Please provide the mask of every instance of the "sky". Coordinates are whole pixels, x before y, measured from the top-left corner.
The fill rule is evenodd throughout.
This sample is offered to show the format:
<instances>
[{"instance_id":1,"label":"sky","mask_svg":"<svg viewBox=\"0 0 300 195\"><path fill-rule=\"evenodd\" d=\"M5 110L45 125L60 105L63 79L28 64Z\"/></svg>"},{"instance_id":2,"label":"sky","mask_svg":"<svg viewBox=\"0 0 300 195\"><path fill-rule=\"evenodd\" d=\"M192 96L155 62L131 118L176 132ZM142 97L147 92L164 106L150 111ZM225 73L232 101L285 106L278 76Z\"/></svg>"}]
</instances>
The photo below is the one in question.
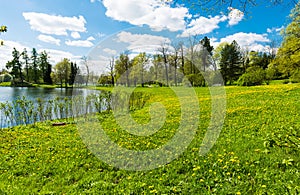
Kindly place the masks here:
<instances>
[{"instance_id":1,"label":"sky","mask_svg":"<svg viewBox=\"0 0 300 195\"><path fill-rule=\"evenodd\" d=\"M82 55L94 57L106 62L98 65L103 67L110 56L116 55L123 50L139 50L146 45L148 49L155 50L155 46L181 39L187 39L195 35L201 38L205 36L209 37L214 48L221 42L231 42L235 39L241 47L257 51L266 51L268 46L274 40L280 41L281 37L280 32L290 21L288 16L293 6L270 6L266 4L249 8L248 13L244 13L235 5L211 12L207 12L200 9L192 9L188 4L173 4L163 4L161 0L41 0L0 0L0 25L8 26L8 32L0 34L0 39L4 40L4 46L0 46L0 68L5 67L6 62L11 59L11 52L14 47L21 52L25 48L30 52L34 47L40 52L45 50L49 53L50 62L54 65L65 57L80 64ZM97 62L94 58L94 67Z\"/></svg>"}]
</instances>

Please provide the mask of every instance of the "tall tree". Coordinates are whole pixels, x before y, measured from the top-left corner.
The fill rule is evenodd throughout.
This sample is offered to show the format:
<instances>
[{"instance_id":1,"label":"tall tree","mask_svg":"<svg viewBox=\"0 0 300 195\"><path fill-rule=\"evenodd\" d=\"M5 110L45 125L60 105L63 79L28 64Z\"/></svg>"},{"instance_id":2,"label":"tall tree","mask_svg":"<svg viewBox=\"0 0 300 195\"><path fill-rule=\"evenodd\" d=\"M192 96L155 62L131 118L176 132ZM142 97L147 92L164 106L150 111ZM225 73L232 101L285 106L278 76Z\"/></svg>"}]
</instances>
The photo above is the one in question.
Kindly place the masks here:
<instances>
[{"instance_id":1,"label":"tall tree","mask_svg":"<svg viewBox=\"0 0 300 195\"><path fill-rule=\"evenodd\" d=\"M111 81L111 85L114 86L115 84L115 59L116 58L112 57L109 62L109 64L108 68Z\"/></svg>"},{"instance_id":2,"label":"tall tree","mask_svg":"<svg viewBox=\"0 0 300 195\"><path fill-rule=\"evenodd\" d=\"M179 55L179 54L181 47L179 44L174 44L173 46L172 44L173 50L173 55L170 55L170 65L174 67L174 78L175 86L177 86L178 82L177 73L179 61L180 56Z\"/></svg>"},{"instance_id":3,"label":"tall tree","mask_svg":"<svg viewBox=\"0 0 300 195\"><path fill-rule=\"evenodd\" d=\"M213 49L214 49L212 45L211 47L210 40L206 35L200 42L200 43L202 47L202 54L201 54L203 70L205 72L208 65L213 64L211 65L215 65L215 63L210 62L212 58L213 53ZM214 70L218 69L216 68L218 67L214 66Z\"/></svg>"},{"instance_id":4,"label":"tall tree","mask_svg":"<svg viewBox=\"0 0 300 195\"><path fill-rule=\"evenodd\" d=\"M130 86L129 75L130 68L132 67L132 63L130 59L129 58L129 54L127 50L126 52L122 53L116 61L115 66L116 71L117 75L117 79L121 78L125 72L126 80L125 82L126 86ZM122 80L121 82L123 82Z\"/></svg>"},{"instance_id":5,"label":"tall tree","mask_svg":"<svg viewBox=\"0 0 300 195\"><path fill-rule=\"evenodd\" d=\"M48 58L49 60L49 57L46 51L44 51L39 54L39 58L38 63L39 61L39 67L41 71L41 73L44 83L48 84L52 84L52 80L50 75L51 75L52 68L51 63L50 65Z\"/></svg>"},{"instance_id":6,"label":"tall tree","mask_svg":"<svg viewBox=\"0 0 300 195\"><path fill-rule=\"evenodd\" d=\"M300 2L298 2L298 3L295 7L291 12L290 17L292 20L290 24L288 25L284 31L284 38L280 48L279 49L276 57L271 66L279 67L278 68L279 70L284 76L289 77L292 75L295 70L300 69Z\"/></svg>"},{"instance_id":7,"label":"tall tree","mask_svg":"<svg viewBox=\"0 0 300 195\"><path fill-rule=\"evenodd\" d=\"M88 85L90 76L90 70L88 58L87 56L83 56L82 59L81 57L82 63L86 69L86 87Z\"/></svg>"},{"instance_id":8,"label":"tall tree","mask_svg":"<svg viewBox=\"0 0 300 195\"><path fill-rule=\"evenodd\" d=\"M225 84L229 81L229 84L233 84L233 81L235 81L238 79L241 74L241 57L240 48L236 41L233 41L231 44L225 45L221 52L220 69L220 71L223 76Z\"/></svg>"},{"instance_id":9,"label":"tall tree","mask_svg":"<svg viewBox=\"0 0 300 195\"><path fill-rule=\"evenodd\" d=\"M146 65L149 61L149 56L144 52L143 52L139 54L133 59L133 66L137 67L138 72L140 79L140 81L143 88L144 86L144 78L146 69Z\"/></svg>"},{"instance_id":10,"label":"tall tree","mask_svg":"<svg viewBox=\"0 0 300 195\"><path fill-rule=\"evenodd\" d=\"M169 45L167 44L162 44L160 48L157 50L160 52L163 59L163 61L165 68L166 84L168 87L169 85L169 80L168 65L169 67L168 62L168 55Z\"/></svg>"},{"instance_id":11,"label":"tall tree","mask_svg":"<svg viewBox=\"0 0 300 195\"><path fill-rule=\"evenodd\" d=\"M35 48L33 48L32 51L31 59L32 63L33 77L33 81L36 83L38 83L39 76L38 61L38 54Z\"/></svg>"},{"instance_id":12,"label":"tall tree","mask_svg":"<svg viewBox=\"0 0 300 195\"><path fill-rule=\"evenodd\" d=\"M11 69L10 73L13 77L13 81L16 82L18 81L19 82L23 83L24 78L23 77L22 68L22 64L20 60L20 56L21 56L20 52L15 48L13 48L12 55L13 59L14 60L7 62L6 67L7 69Z\"/></svg>"},{"instance_id":13,"label":"tall tree","mask_svg":"<svg viewBox=\"0 0 300 195\"><path fill-rule=\"evenodd\" d=\"M28 53L25 47L24 49L21 55L22 55L24 66L25 64L25 78L27 82L30 82L29 72L30 66L30 61L29 63L30 57L29 59Z\"/></svg>"},{"instance_id":14,"label":"tall tree","mask_svg":"<svg viewBox=\"0 0 300 195\"><path fill-rule=\"evenodd\" d=\"M70 72L71 67L70 64L70 60L66 58L64 58L61 62L57 63L54 68L54 74L55 78L59 83L60 81L61 88L63 87L63 83L64 83L66 88L69 80L70 74L71 70Z\"/></svg>"},{"instance_id":15,"label":"tall tree","mask_svg":"<svg viewBox=\"0 0 300 195\"><path fill-rule=\"evenodd\" d=\"M73 88L73 86L75 82L76 76L79 70L79 68L76 63L71 62L70 65L70 71L69 82L69 86L70 84Z\"/></svg>"}]
</instances>

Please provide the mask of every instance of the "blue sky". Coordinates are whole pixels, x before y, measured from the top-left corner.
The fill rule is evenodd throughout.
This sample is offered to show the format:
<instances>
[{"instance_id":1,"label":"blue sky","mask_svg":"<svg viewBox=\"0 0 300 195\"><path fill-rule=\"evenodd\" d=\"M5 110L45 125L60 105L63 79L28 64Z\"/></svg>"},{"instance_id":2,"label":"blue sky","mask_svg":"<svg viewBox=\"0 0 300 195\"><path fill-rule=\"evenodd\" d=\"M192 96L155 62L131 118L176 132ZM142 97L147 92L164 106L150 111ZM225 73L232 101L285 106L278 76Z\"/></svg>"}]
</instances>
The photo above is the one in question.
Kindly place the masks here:
<instances>
[{"instance_id":1,"label":"blue sky","mask_svg":"<svg viewBox=\"0 0 300 195\"><path fill-rule=\"evenodd\" d=\"M0 35L0 39L5 40L5 46L0 47L0 68L5 66L6 61L11 59L11 53L13 46L20 50L27 48L30 52L34 46L39 51L46 50L50 55L53 65L65 57L79 62L81 56L88 55L102 44L104 39L108 44L112 34L121 39L125 42L131 40L138 44L149 41L144 39L157 39L153 42L165 39L159 37L160 34L165 37L166 31L173 38L184 38L198 34L200 38L206 36L210 38L214 46L217 46L220 42L236 40L242 47L252 50L267 50L267 46L273 40L280 40L279 31L289 23L288 16L292 7L286 6L276 7L264 5L253 7L249 9L250 13L245 15L243 12L239 11L238 6L229 8L226 7L222 8L223 13L216 11L212 13L203 12L189 8L188 5L162 5L160 0L76 0L70 1L64 0L1 0L0 25L8 25L8 32ZM136 26L142 26L153 30L145 31L144 34L156 34L155 37L143 36L134 36L134 32L129 33L121 32ZM111 48L101 48L109 54L116 54ZM164 34L158 32L163 29ZM137 34L143 34L141 31ZM135 40L138 39L139 43ZM133 46L133 44L127 44Z\"/></svg>"}]
</instances>

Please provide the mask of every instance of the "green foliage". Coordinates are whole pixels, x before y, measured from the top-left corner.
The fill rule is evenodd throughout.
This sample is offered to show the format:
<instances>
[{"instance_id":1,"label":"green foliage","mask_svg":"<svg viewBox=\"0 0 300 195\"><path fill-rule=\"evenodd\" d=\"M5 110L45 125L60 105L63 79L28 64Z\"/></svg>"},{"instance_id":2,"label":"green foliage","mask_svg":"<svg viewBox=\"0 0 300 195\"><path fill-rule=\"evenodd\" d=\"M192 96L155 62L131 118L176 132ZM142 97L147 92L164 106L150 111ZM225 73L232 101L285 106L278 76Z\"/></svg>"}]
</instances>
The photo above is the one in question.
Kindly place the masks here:
<instances>
[{"instance_id":1,"label":"green foliage","mask_svg":"<svg viewBox=\"0 0 300 195\"><path fill-rule=\"evenodd\" d=\"M257 66L253 66L255 67L251 67L246 70L246 73L245 73L240 77L238 81L238 85L243 86L252 86L259 85L263 84L263 83L266 79L266 72L261 68Z\"/></svg>"},{"instance_id":2,"label":"green foliage","mask_svg":"<svg viewBox=\"0 0 300 195\"><path fill-rule=\"evenodd\" d=\"M297 71L296 69L290 78L290 81L293 83L300 83L300 69L297 69Z\"/></svg>"},{"instance_id":3,"label":"green foliage","mask_svg":"<svg viewBox=\"0 0 300 195\"><path fill-rule=\"evenodd\" d=\"M283 35L284 35L284 39L281 46L278 51L277 55L274 61L272 62L273 66L276 66L281 73L286 77L290 77L293 73L295 70L300 68L300 24L299 26L300 20L300 2L298 2L298 3L292 11L290 16L292 20L292 21L286 28Z\"/></svg>"}]
</instances>

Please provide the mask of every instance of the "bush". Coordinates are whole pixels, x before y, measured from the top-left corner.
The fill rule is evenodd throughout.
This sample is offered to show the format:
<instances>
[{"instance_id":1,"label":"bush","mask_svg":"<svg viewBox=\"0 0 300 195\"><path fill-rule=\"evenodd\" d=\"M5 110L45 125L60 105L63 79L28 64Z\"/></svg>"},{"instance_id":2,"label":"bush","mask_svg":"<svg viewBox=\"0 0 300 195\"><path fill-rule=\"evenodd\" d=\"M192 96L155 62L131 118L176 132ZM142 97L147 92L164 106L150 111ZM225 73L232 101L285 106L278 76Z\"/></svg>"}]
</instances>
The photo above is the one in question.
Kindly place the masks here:
<instances>
[{"instance_id":1,"label":"bush","mask_svg":"<svg viewBox=\"0 0 300 195\"><path fill-rule=\"evenodd\" d=\"M266 81L266 71L259 67L251 67L247 69L246 73L245 73L239 78L237 83L238 83L239 86L252 86L259 85L263 84L264 81Z\"/></svg>"}]
</instances>

